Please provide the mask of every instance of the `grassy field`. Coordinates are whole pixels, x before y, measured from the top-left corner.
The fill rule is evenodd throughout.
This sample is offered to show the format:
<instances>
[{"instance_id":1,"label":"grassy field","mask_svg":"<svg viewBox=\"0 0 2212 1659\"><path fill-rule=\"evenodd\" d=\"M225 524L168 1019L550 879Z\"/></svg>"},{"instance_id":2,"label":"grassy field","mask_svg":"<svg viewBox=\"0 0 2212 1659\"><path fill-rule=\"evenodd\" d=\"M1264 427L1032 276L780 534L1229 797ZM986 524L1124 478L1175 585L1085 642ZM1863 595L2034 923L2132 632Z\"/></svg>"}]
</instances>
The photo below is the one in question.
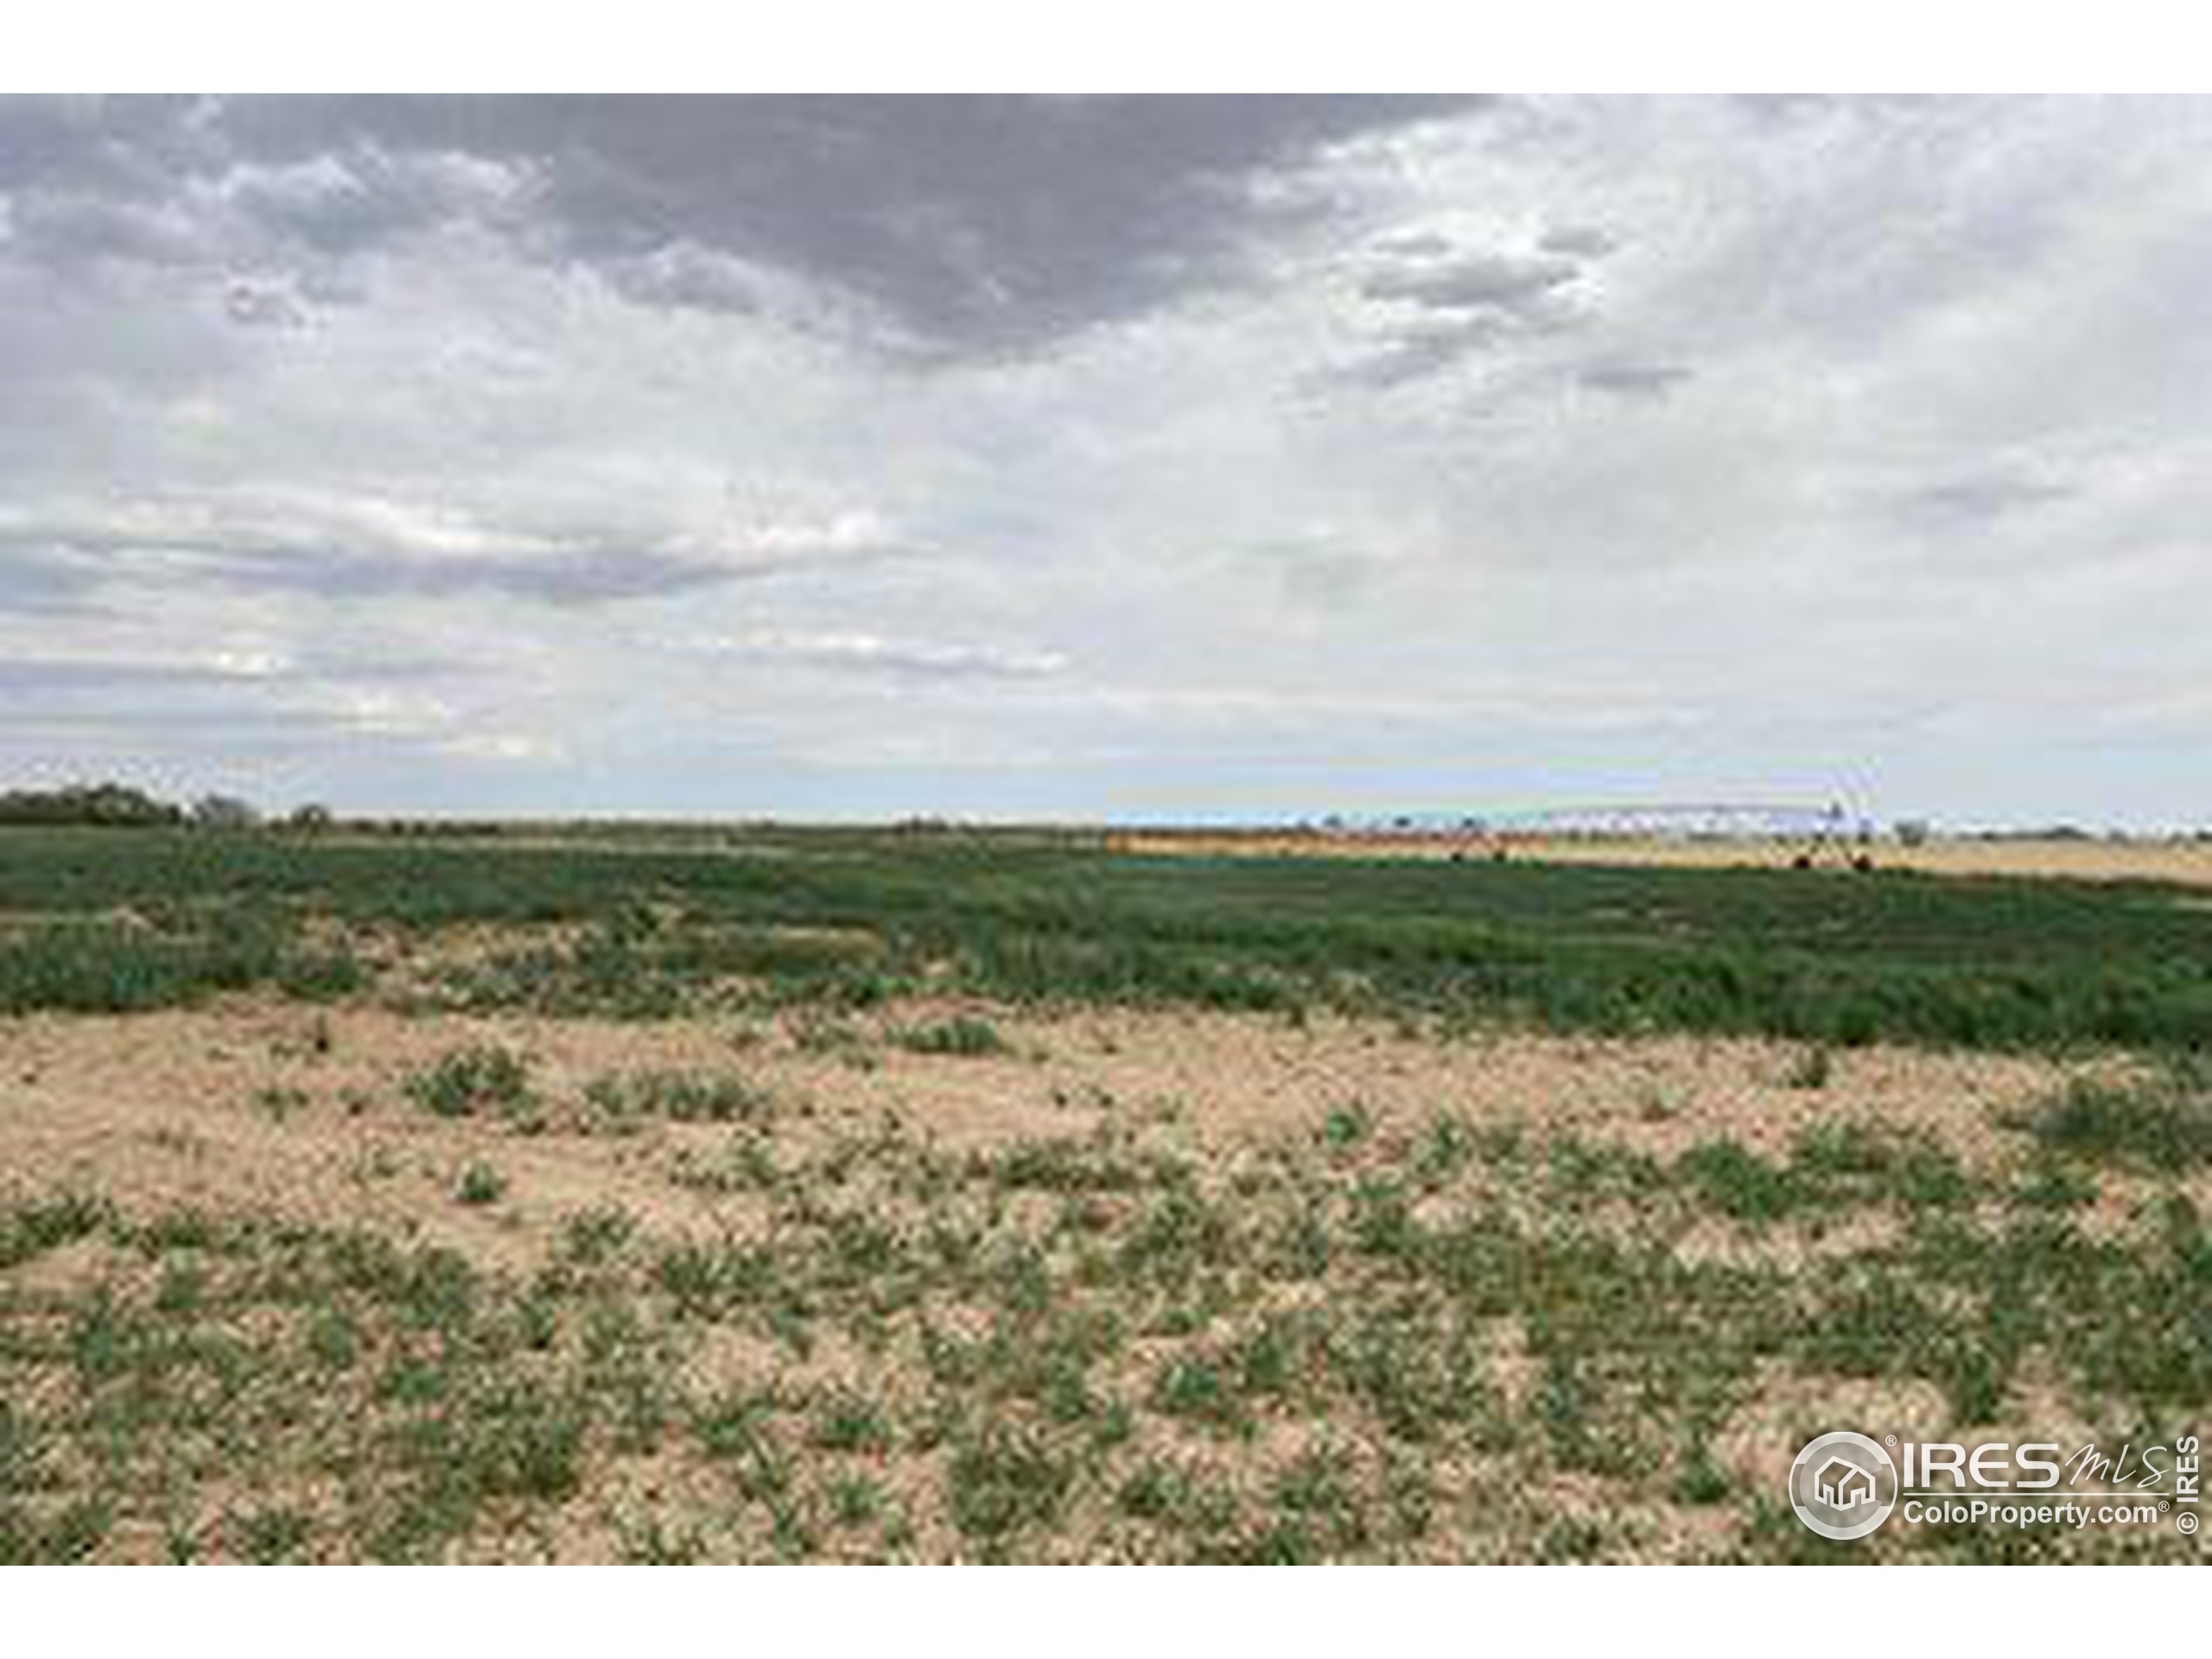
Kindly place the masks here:
<instances>
[{"instance_id":1,"label":"grassy field","mask_svg":"<svg viewBox=\"0 0 2212 1659\"><path fill-rule=\"evenodd\" d=\"M1526 1022L1553 1030L1750 1033L1844 1045L1893 1040L1998 1048L2100 1044L2201 1048L2212 1035L2212 912L2193 892L2157 884L1932 878L1904 874L1126 856L1054 837L766 831L678 842L341 842L264 836L81 831L0 831L0 1011L136 1009L264 985L306 999L354 994L378 976L379 958L470 926L560 932L455 967L419 993L444 1007L663 1016L740 994L863 1007L925 986L1009 1001L1185 1004L1266 1011L1312 1007Z\"/></svg>"},{"instance_id":2,"label":"grassy field","mask_svg":"<svg viewBox=\"0 0 2212 1659\"><path fill-rule=\"evenodd\" d=\"M2168 1441L2212 1408L2211 913L2169 887L1847 874L1121 856L1071 838L800 832L388 840L39 830L0 839L0 1559L2190 1560L2176 1531L1891 1527L1866 1544L1827 1545L1796 1523L1778 1476L1810 1432L1865 1423L1932 1435Z\"/></svg>"}]
</instances>

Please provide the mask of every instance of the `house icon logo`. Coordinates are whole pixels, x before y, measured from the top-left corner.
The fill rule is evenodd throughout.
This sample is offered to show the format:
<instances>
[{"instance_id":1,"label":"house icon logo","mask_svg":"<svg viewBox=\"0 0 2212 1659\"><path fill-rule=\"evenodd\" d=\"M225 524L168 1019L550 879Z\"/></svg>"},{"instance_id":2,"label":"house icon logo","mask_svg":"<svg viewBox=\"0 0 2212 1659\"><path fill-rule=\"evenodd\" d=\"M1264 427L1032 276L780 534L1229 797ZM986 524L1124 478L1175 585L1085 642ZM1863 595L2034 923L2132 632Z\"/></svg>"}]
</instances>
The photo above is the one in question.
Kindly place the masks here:
<instances>
[{"instance_id":1,"label":"house icon logo","mask_svg":"<svg viewBox=\"0 0 2212 1659\"><path fill-rule=\"evenodd\" d=\"M1815 1474L1815 1494L1823 1502L1839 1510L1847 1511L1875 1501L1876 1482L1872 1474L1840 1454L1831 1455Z\"/></svg>"},{"instance_id":2,"label":"house icon logo","mask_svg":"<svg viewBox=\"0 0 2212 1659\"><path fill-rule=\"evenodd\" d=\"M1897 1471L1886 1449L1872 1438L1850 1431L1835 1431L1815 1437L1800 1452L1789 1471L1789 1488L1792 1505L1801 1521L1817 1535L1841 1542L1864 1537L1878 1529L1896 1506L1899 1487Z\"/></svg>"}]
</instances>

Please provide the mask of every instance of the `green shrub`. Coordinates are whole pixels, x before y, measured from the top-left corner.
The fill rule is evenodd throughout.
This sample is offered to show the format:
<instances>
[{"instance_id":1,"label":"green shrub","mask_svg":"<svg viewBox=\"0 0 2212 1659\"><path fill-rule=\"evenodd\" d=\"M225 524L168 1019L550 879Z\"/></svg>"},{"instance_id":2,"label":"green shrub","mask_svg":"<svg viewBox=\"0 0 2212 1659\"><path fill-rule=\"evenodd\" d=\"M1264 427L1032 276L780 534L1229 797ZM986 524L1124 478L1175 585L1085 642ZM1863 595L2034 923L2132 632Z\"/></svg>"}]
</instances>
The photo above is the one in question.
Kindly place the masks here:
<instances>
[{"instance_id":1,"label":"green shrub","mask_svg":"<svg viewBox=\"0 0 2212 1659\"><path fill-rule=\"evenodd\" d=\"M526 1061L497 1045L478 1044L449 1051L429 1068L408 1077L405 1091L420 1107L442 1117L467 1117L487 1111L508 1116L528 1107L531 1100Z\"/></svg>"},{"instance_id":2,"label":"green shrub","mask_svg":"<svg viewBox=\"0 0 2212 1659\"><path fill-rule=\"evenodd\" d=\"M772 1103L769 1093L759 1086L735 1077L700 1075L669 1070L649 1070L594 1078L585 1089L585 1101L599 1118L617 1128L651 1118L681 1122L726 1122L766 1116Z\"/></svg>"},{"instance_id":3,"label":"green shrub","mask_svg":"<svg viewBox=\"0 0 2212 1659\"><path fill-rule=\"evenodd\" d=\"M1703 1142L1682 1155L1676 1167L1689 1179L1705 1202L1738 1219L1762 1224L1777 1220L1791 1209L1797 1199L1788 1175L1732 1140Z\"/></svg>"},{"instance_id":4,"label":"green shrub","mask_svg":"<svg viewBox=\"0 0 2212 1659\"><path fill-rule=\"evenodd\" d=\"M986 1020L963 1015L906 1030L899 1038L900 1046L918 1053L969 1058L986 1057L1003 1052L1007 1046L996 1028Z\"/></svg>"},{"instance_id":5,"label":"green shrub","mask_svg":"<svg viewBox=\"0 0 2212 1659\"><path fill-rule=\"evenodd\" d=\"M462 1171L454 1192L460 1203L473 1206L486 1206L497 1203L505 1193L508 1184L505 1177L488 1165L479 1162L470 1164Z\"/></svg>"}]
</instances>

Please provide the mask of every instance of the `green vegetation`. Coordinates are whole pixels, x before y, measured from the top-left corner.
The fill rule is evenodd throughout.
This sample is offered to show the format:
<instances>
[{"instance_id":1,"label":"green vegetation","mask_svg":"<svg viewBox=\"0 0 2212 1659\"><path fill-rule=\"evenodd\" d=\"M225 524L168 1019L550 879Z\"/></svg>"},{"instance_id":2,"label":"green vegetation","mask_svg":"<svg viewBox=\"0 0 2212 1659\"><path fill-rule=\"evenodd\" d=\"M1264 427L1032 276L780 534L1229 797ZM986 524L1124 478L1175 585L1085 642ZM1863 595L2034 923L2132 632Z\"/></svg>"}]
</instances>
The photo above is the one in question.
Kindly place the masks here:
<instances>
[{"instance_id":1,"label":"green vegetation","mask_svg":"<svg viewBox=\"0 0 2212 1659\"><path fill-rule=\"evenodd\" d=\"M901 1033L900 1046L918 1053L974 1058L1003 1053L1007 1046L995 1027L987 1020L970 1015L962 1015L945 1020L921 1026Z\"/></svg>"},{"instance_id":2,"label":"green vegetation","mask_svg":"<svg viewBox=\"0 0 2212 1659\"><path fill-rule=\"evenodd\" d=\"M246 905L196 912L155 905L155 919L65 919L40 923L16 932L0 931L0 1014L51 1009L80 1012L125 1013L198 1001L213 994L268 986L298 998L320 1001L346 995L360 988L365 976L348 951L306 946L289 926L265 910ZM0 854L15 838L0 835Z\"/></svg>"},{"instance_id":3,"label":"green vegetation","mask_svg":"<svg viewBox=\"0 0 2212 1659\"><path fill-rule=\"evenodd\" d=\"M466 1117L486 1114L511 1116L530 1107L532 1099L525 1060L512 1052L494 1045L474 1045L450 1050L429 1068L410 1076L405 1085L408 1096L424 1109L443 1117Z\"/></svg>"},{"instance_id":4,"label":"green vegetation","mask_svg":"<svg viewBox=\"0 0 2212 1659\"><path fill-rule=\"evenodd\" d=\"M47 790L16 789L0 791L0 825L83 825L118 827L162 827L181 823L186 816L181 807L162 801L137 788L111 782L95 785L69 785Z\"/></svg>"},{"instance_id":5,"label":"green vegetation","mask_svg":"<svg viewBox=\"0 0 2212 1659\"><path fill-rule=\"evenodd\" d=\"M2175 1062L2154 1077L2117 1084L2080 1078L2026 1120L2024 1126L2056 1152L2158 1170L2180 1173L2212 1160L2212 1077L2201 1061Z\"/></svg>"},{"instance_id":6,"label":"green vegetation","mask_svg":"<svg viewBox=\"0 0 2212 1659\"><path fill-rule=\"evenodd\" d=\"M2120 1440L2201 1420L2212 1397L2212 1241L2193 1197L2212 1154L2212 913L2162 887L1762 872L1128 856L1062 836L644 830L556 838L190 831L157 827L0 830L0 1011L154 1009L226 994L372 999L412 1012L715 1017L732 1069L613 1071L575 1089L499 1044L453 1046L404 1077L416 1138L460 1143L397 1238L237 1214L138 1211L91 1190L19 1195L0 1214L0 1559L415 1560L574 1551L621 1559L1110 1558L1169 1560L2162 1558L2190 1552L2173 1532L1895 1530L1844 1552L1799 1529L1742 1447L1817 1431L1834 1398L1896 1397L1961 1430L2053 1402ZM1452 1117L1413 1126L1354 1081L1311 1116L1224 1149L1172 1112L1052 1090L1096 1129L948 1148L908 1119L767 1090L734 1057L770 1033L804 1052L942 1075L1008 1051L1009 1007L1096 1004L1362 1014L1440 1033L1502 1021L1566 1031L1770 1033L1798 1046L1775 1067L1809 1127L1790 1141L1684 1136L1695 1115L1655 1085L1618 1118L1649 1147ZM1993 1160L1854 1117L1848 1048L1876 1039L1999 1048L2130 1050L2013 1122ZM374 1110L347 1020L284 1019L314 1086L270 1083L239 1100L301 1140ZM532 1177L525 1205L482 1152L484 1122L541 1140L531 1171L563 1135L670 1202L543 1217L563 1182ZM437 1230L497 1246L498 1271L427 1242Z\"/></svg>"},{"instance_id":7,"label":"green vegetation","mask_svg":"<svg viewBox=\"0 0 2212 1659\"><path fill-rule=\"evenodd\" d=\"M73 1292L0 1284L0 1560L67 1559L92 1552L124 1520L152 1525L177 1560L213 1554L254 1560L349 1554L399 1560L435 1555L486 1516L573 1497L586 1444L651 1404L650 1350L594 1338L592 1319L627 1317L581 1276L563 1281L558 1298L577 1324L566 1332L547 1325L548 1286L497 1286L448 1252L185 1212L134 1226L110 1217L99 1235L116 1275ZM200 1287L188 1299L126 1284L133 1262L160 1268L165 1284L188 1271Z\"/></svg>"},{"instance_id":8,"label":"green vegetation","mask_svg":"<svg viewBox=\"0 0 2212 1659\"><path fill-rule=\"evenodd\" d=\"M1878 1040L1995 1048L2203 1048L2212 1035L2212 912L2158 884L1376 861L1143 856L1109 852L1075 836L810 830L598 832L560 842L479 836L351 837L23 829L0 833L0 1010L150 1008L250 987L316 998L370 991L420 1007L657 1017L686 1010L800 1004L833 1013L922 990L1005 1001L1099 1001L1296 1011L1319 1006L1453 1021L1508 1019L1560 1030L1758 1033L1805 1042L1809 1055ZM397 944L401 959L373 979L355 944L370 929ZM446 942L464 927L493 928L510 942L487 954L450 955ZM1825 1064L1808 1058L1803 1083L1814 1088Z\"/></svg>"},{"instance_id":9,"label":"green vegetation","mask_svg":"<svg viewBox=\"0 0 2212 1659\"><path fill-rule=\"evenodd\" d=\"M725 1123L766 1116L773 1108L770 1095L760 1086L734 1076L707 1076L659 1069L596 1077L585 1087L584 1097L595 1125L618 1133L635 1128L648 1121Z\"/></svg>"},{"instance_id":10,"label":"green vegetation","mask_svg":"<svg viewBox=\"0 0 2212 1659\"><path fill-rule=\"evenodd\" d=\"M1718 1141L1664 1164L1599 1143L1533 1141L1442 1117L1417 1136L1373 1125L1348 1138L1310 1123L1218 1164L1111 1129L962 1158L893 1128L821 1139L747 1123L729 1133L775 1138L757 1226L741 1235L656 1236L614 1210L578 1213L530 1270L495 1274L432 1246L191 1211L139 1216L79 1196L0 1212L0 1559L62 1560L163 1547L180 1559L416 1559L539 1553L556 1531L575 1548L640 1560L972 1556L1262 1561L1351 1558L1834 1560L2194 1557L2174 1531L1891 1529L1865 1546L1829 1547L1796 1526L1733 1446L1750 1424L1781 1440L1828 1427L1822 1402L1868 1381L1936 1393L1961 1428L2050 1399L2122 1439L2197 1420L2212 1395L2212 1236L2171 1176L2146 1177L2137 1221L2119 1233L1918 1141L1847 1124L1809 1132L1778 1160ZM1851 1248L1768 1249L1773 1231L1880 1214ZM1736 1227L1741 1250L1684 1254L1686 1234ZM495 1201L498 1175L470 1169L461 1196ZM2016 1161L2044 1155L2023 1131Z\"/></svg>"},{"instance_id":11,"label":"green vegetation","mask_svg":"<svg viewBox=\"0 0 2212 1659\"><path fill-rule=\"evenodd\" d=\"M461 1204L473 1206L488 1206L498 1203L507 1192L507 1179L490 1165L474 1161L463 1169L455 1188L455 1196Z\"/></svg>"}]
</instances>

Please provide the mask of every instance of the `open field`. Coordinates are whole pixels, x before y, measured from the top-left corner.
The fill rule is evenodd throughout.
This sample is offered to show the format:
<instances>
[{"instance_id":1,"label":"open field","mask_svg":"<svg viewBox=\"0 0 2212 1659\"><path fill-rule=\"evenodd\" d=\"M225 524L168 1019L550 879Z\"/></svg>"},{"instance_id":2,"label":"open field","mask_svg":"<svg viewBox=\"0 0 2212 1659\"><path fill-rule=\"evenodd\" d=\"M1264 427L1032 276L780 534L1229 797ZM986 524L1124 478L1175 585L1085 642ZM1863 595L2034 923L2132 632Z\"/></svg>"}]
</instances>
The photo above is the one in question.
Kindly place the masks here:
<instances>
[{"instance_id":1,"label":"open field","mask_svg":"<svg viewBox=\"0 0 2212 1659\"><path fill-rule=\"evenodd\" d=\"M2212 837L2116 839L2024 836L1940 838L1910 846L1885 840L1866 849L1878 868L1888 872L1963 876L2051 877L2078 880L2143 880L2212 887ZM1440 859L1490 856L1500 840L1459 834L1217 833L1197 830L1125 831L1112 837L1116 849L1133 852L1212 855ZM1789 868L1803 843L1785 839L1516 834L1503 839L1509 858L1541 863L1707 869ZM1856 847L1847 842L1819 854L1823 864L1844 863Z\"/></svg>"},{"instance_id":2,"label":"open field","mask_svg":"<svg viewBox=\"0 0 2212 1659\"><path fill-rule=\"evenodd\" d=\"M1128 855L1082 836L1013 831L908 835L860 830L640 831L338 840L159 831L0 831L0 1009L140 1010L257 987L308 998L370 995L422 1009L653 1015L767 1001L857 1007L918 993L969 995L1012 1003L1104 1002L1288 1013L1314 1009L1592 1032L1694 1031L1855 1045L1881 1039L1984 1047L2199 1046L2212 1029L2212 912L2193 891L2163 883L1922 878L1909 874L1460 864L1429 861Z\"/></svg>"},{"instance_id":3,"label":"open field","mask_svg":"<svg viewBox=\"0 0 2212 1659\"><path fill-rule=\"evenodd\" d=\"M1781 1477L1808 1434L1847 1424L1911 1436L2165 1441L2212 1415L2212 910L2161 883L1122 854L1071 837L779 830L361 839L54 830L0 833L0 1559L2198 1559L2176 1530L1888 1529L1868 1545L1826 1545L1791 1516Z\"/></svg>"}]
</instances>

